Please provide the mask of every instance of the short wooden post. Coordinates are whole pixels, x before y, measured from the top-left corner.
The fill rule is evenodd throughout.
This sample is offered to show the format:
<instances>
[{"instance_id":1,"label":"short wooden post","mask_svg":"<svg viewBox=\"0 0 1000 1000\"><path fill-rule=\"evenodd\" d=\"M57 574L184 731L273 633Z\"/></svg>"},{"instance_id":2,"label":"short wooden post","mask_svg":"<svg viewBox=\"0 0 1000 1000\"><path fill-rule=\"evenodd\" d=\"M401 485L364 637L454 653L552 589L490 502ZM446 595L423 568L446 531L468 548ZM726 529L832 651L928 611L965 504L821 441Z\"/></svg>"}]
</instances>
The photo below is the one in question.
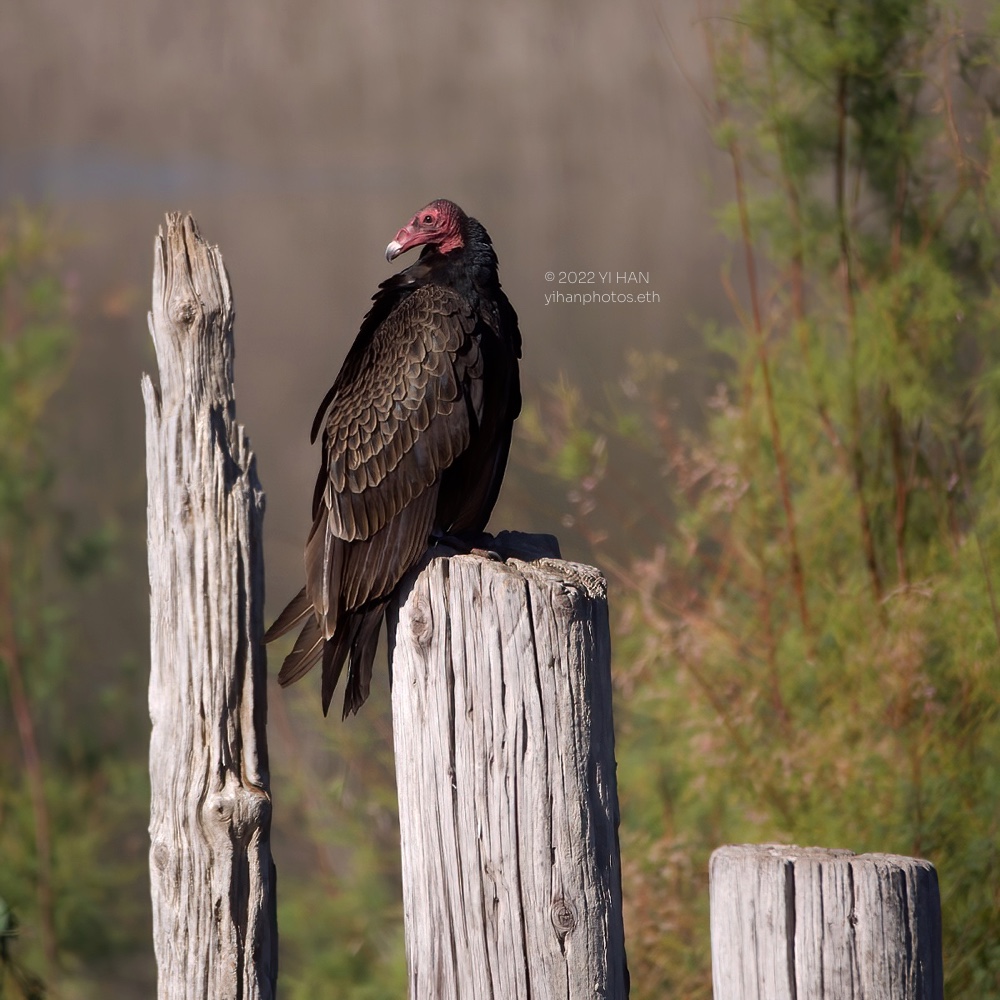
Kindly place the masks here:
<instances>
[{"instance_id":1,"label":"short wooden post","mask_svg":"<svg viewBox=\"0 0 1000 1000\"><path fill-rule=\"evenodd\" d=\"M503 563L476 554L431 558L422 572L410 579L390 628L393 716L401 831L405 929L411 1000L452 1000L489 997L576 1000L620 1000L628 995L622 918L617 796L611 702L610 647L604 579L595 569L550 558L523 561L544 550L544 536L504 535L495 544L502 555L519 554Z\"/></svg>"},{"instance_id":2,"label":"short wooden post","mask_svg":"<svg viewBox=\"0 0 1000 1000\"><path fill-rule=\"evenodd\" d=\"M204 243L191 216L170 215L155 242L152 310L148 318L159 367L159 389L144 375L142 389L146 408L151 639L150 710L151 839L150 868L159 1000L238 998L268 1000L274 995L277 967L274 872L269 843L271 806L265 733L266 711L265 660L262 643L263 565L261 542L263 499L247 437L235 420L232 378L234 302L220 252Z\"/></svg>"},{"instance_id":3,"label":"short wooden post","mask_svg":"<svg viewBox=\"0 0 1000 1000\"><path fill-rule=\"evenodd\" d=\"M849 851L767 845L724 846L713 853L710 864L711 936L714 1000L943 1000L940 902L936 872L928 861L886 854L856 855Z\"/></svg>"}]
</instances>

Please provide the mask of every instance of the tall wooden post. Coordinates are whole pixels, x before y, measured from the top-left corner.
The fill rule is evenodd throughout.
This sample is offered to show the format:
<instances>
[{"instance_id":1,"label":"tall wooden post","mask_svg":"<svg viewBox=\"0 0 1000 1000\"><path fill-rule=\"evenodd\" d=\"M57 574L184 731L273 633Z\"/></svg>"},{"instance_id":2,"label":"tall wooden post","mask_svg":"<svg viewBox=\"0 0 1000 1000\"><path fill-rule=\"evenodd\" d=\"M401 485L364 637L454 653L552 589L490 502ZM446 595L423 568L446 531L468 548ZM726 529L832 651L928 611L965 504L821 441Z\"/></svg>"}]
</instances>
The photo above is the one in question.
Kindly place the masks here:
<instances>
[{"instance_id":1,"label":"tall wooden post","mask_svg":"<svg viewBox=\"0 0 1000 1000\"><path fill-rule=\"evenodd\" d=\"M232 383L234 301L220 252L202 241L192 217L169 216L155 243L152 310L148 318L159 367L159 390L146 375L141 382L146 409L151 637L150 712L151 839L150 868L159 1000L238 998L268 1000L274 995L277 967L274 871L269 842L271 809L265 729L266 711L261 530L264 501L244 428L236 424Z\"/></svg>"},{"instance_id":2,"label":"tall wooden post","mask_svg":"<svg viewBox=\"0 0 1000 1000\"><path fill-rule=\"evenodd\" d=\"M622 1000L628 993L622 920L618 814L611 701L610 646L604 580L595 569L550 558L521 561L539 554L539 537L504 535L496 540L499 551L523 556L498 562L477 554L431 558L424 570L410 579L390 627L394 735L401 832L405 928L411 1000L530 997L534 1000Z\"/></svg>"},{"instance_id":3,"label":"tall wooden post","mask_svg":"<svg viewBox=\"0 0 1000 1000\"><path fill-rule=\"evenodd\" d=\"M715 1000L943 1000L940 903L936 871L927 861L886 854L856 855L849 851L767 845L724 846L713 853L710 865L712 962Z\"/></svg>"}]
</instances>

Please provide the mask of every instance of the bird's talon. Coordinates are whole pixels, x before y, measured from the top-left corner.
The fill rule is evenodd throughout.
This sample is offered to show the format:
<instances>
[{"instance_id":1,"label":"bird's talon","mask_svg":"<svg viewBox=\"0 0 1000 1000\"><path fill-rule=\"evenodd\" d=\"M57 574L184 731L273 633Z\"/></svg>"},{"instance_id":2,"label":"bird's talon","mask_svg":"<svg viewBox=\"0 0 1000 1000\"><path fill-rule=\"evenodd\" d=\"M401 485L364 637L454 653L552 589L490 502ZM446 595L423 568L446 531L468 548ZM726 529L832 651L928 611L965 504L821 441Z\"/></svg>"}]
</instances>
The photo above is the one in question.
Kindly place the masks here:
<instances>
[{"instance_id":1,"label":"bird's talon","mask_svg":"<svg viewBox=\"0 0 1000 1000\"><path fill-rule=\"evenodd\" d=\"M493 549L475 548L470 549L470 554L476 555L497 562L503 562L505 561L502 555L494 550Z\"/></svg>"}]
</instances>

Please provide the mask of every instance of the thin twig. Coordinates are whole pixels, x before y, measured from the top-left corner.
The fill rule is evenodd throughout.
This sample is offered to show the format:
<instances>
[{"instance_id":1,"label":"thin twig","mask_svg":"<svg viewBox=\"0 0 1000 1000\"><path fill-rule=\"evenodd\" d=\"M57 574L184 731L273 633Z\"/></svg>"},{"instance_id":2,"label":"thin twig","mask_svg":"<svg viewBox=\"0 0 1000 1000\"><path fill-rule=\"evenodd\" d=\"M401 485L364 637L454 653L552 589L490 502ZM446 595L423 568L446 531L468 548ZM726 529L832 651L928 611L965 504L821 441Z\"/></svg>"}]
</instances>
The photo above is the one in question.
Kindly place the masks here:
<instances>
[{"instance_id":1,"label":"thin twig","mask_svg":"<svg viewBox=\"0 0 1000 1000\"><path fill-rule=\"evenodd\" d=\"M894 538L897 568L897 582L905 586L909 583L906 556L905 537L906 533L909 491L908 477L904 469L904 442L901 416L898 409L892 402L887 387L884 393L884 404L889 435L895 494Z\"/></svg>"},{"instance_id":2,"label":"thin twig","mask_svg":"<svg viewBox=\"0 0 1000 1000\"><path fill-rule=\"evenodd\" d=\"M798 604L800 619L806 635L810 635L812 630L807 601L803 565L800 554L788 466L777 415L760 302L758 275L746 194L741 148L735 136L728 142L728 150L733 167L734 182L751 306L752 325L763 382L765 403L775 456L779 482L779 491L785 515L788 536L790 572ZM706 45L711 66L717 65L711 32L706 32ZM720 121L729 117L725 99L718 93L717 98Z\"/></svg>"},{"instance_id":3,"label":"thin twig","mask_svg":"<svg viewBox=\"0 0 1000 1000\"><path fill-rule=\"evenodd\" d=\"M857 380L858 346L857 322L852 261L846 201L846 143L848 75L841 69L836 96L837 136L835 163L835 197L839 231L840 253L839 269L848 325L848 356L851 426L851 454L853 482L858 502L859 523L864 551L874 596L877 603L881 601L883 589L874 542L871 518L864 492L866 475L861 440L861 418L859 393Z\"/></svg>"}]
</instances>

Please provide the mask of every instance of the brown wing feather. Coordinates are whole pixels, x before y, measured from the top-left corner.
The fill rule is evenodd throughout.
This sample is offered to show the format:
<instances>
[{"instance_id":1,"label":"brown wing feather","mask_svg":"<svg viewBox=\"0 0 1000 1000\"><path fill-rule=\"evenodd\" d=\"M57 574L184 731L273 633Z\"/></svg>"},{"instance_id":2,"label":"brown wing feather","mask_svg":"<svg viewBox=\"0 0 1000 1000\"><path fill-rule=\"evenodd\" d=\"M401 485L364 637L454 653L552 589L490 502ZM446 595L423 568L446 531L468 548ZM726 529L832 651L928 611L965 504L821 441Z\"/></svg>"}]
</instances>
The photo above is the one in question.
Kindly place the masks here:
<instances>
[{"instance_id":1,"label":"brown wing feather","mask_svg":"<svg viewBox=\"0 0 1000 1000\"><path fill-rule=\"evenodd\" d=\"M287 686L300 678L311 669L323 654L324 638L318 620L311 616L301 631L291 652L286 658L279 673L278 681L281 686Z\"/></svg>"},{"instance_id":2,"label":"brown wing feather","mask_svg":"<svg viewBox=\"0 0 1000 1000\"><path fill-rule=\"evenodd\" d=\"M336 632L342 615L389 594L405 573L424 551L433 526L438 490L438 484L425 491L370 538L347 542L333 534L325 510L321 513L306 549L307 590L315 590L315 595L308 598L326 638L331 638Z\"/></svg>"},{"instance_id":3,"label":"brown wing feather","mask_svg":"<svg viewBox=\"0 0 1000 1000\"><path fill-rule=\"evenodd\" d=\"M469 303L454 291L442 286L425 286L408 295L374 333L358 377L335 395L324 430L325 481L316 498L328 508L334 534L347 540L369 537L432 483L469 443L471 432L465 400L472 394L480 401L482 394L474 388L483 375L476 331L477 319Z\"/></svg>"},{"instance_id":4,"label":"brown wing feather","mask_svg":"<svg viewBox=\"0 0 1000 1000\"><path fill-rule=\"evenodd\" d=\"M306 617L314 609L308 597L304 586L266 631L264 637L264 642L267 643L285 634Z\"/></svg>"},{"instance_id":5,"label":"brown wing feather","mask_svg":"<svg viewBox=\"0 0 1000 1000\"><path fill-rule=\"evenodd\" d=\"M429 285L410 293L376 330L358 376L334 395L323 436L325 484L317 492L313 529L306 551L307 594L328 639L335 633L340 615L388 594L424 548L433 523L439 477L469 445L481 400L482 361L476 332L477 319L470 305L452 289Z\"/></svg>"},{"instance_id":6,"label":"brown wing feather","mask_svg":"<svg viewBox=\"0 0 1000 1000\"><path fill-rule=\"evenodd\" d=\"M387 598L423 552L440 511L442 478L450 468L476 474L498 461L502 469L509 440L509 422L498 460L493 427L481 435L483 416L498 388L488 389L483 380L483 320L459 294L445 286L427 285L410 292L372 329L369 314L360 337L317 416L314 434L327 407L323 436L324 461L314 495L313 524L306 550L306 586L270 627L269 640L308 618L278 677L282 684L292 683L322 659L324 714L349 657L350 667L345 688L344 715L356 711L367 697L376 647ZM456 503L484 506L484 488L495 499L496 487L468 482L460 502L460 477L448 475Z\"/></svg>"}]
</instances>

